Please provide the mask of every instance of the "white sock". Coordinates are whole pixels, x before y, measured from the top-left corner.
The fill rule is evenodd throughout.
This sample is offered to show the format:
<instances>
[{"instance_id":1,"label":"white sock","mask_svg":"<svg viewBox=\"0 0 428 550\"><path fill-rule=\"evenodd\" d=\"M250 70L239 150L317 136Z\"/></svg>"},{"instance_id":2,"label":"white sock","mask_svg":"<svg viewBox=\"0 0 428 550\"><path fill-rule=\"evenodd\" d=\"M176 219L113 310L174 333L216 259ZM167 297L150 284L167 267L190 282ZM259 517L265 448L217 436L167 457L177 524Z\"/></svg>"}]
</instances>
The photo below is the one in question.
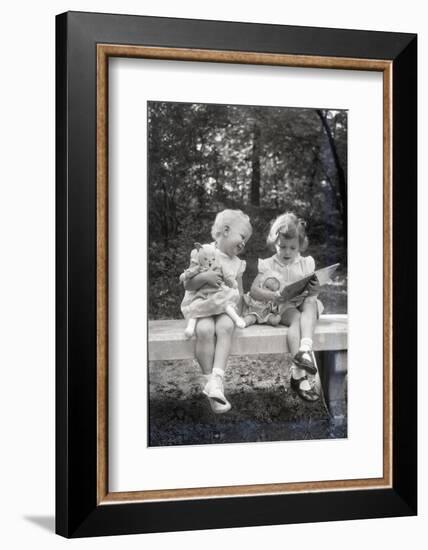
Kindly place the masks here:
<instances>
[{"instance_id":1,"label":"white sock","mask_svg":"<svg viewBox=\"0 0 428 550\"><path fill-rule=\"evenodd\" d=\"M222 379L224 376L224 370L220 368L216 367L215 366L212 370L212 374L215 375L220 376Z\"/></svg>"},{"instance_id":2,"label":"white sock","mask_svg":"<svg viewBox=\"0 0 428 550\"><path fill-rule=\"evenodd\" d=\"M223 380L224 373L223 369L217 368L218 367L214 368L210 374L205 374L203 375L204 385L205 389L212 381L212 383L217 384L216 380L215 382L215 377L218 376Z\"/></svg>"},{"instance_id":3,"label":"white sock","mask_svg":"<svg viewBox=\"0 0 428 550\"><path fill-rule=\"evenodd\" d=\"M312 339L308 338L302 338L301 341L299 351L307 352L311 352L313 343Z\"/></svg>"},{"instance_id":4,"label":"white sock","mask_svg":"<svg viewBox=\"0 0 428 550\"><path fill-rule=\"evenodd\" d=\"M223 369L218 368L214 368L212 372L208 377L208 380L205 386L203 391L210 397L214 396L217 398L225 399L223 392L224 391L223 386L223 377L224 373Z\"/></svg>"}]
</instances>

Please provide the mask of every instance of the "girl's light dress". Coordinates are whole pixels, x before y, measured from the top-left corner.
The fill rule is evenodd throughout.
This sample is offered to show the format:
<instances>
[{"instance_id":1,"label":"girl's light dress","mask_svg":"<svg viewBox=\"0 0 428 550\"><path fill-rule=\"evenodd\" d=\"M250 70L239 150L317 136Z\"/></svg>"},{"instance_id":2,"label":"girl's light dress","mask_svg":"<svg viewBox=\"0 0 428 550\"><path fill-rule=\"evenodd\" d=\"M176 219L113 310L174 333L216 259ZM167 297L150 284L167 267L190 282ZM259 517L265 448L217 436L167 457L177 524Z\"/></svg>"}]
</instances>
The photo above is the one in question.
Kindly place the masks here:
<instances>
[{"instance_id":1,"label":"girl's light dress","mask_svg":"<svg viewBox=\"0 0 428 550\"><path fill-rule=\"evenodd\" d=\"M274 275L279 279L281 284L280 291L287 285L294 282L315 271L315 262L312 256L307 256L303 257L299 253L292 263L287 265L283 264L276 254L270 258L258 260L258 271L260 276L260 287L262 287L267 277ZM248 292L244 297L244 310L243 315L251 314L255 315L259 323L266 322L267 318L270 313L278 313L282 316L285 311L290 308L300 308L305 300L308 296L307 294L299 295L284 303L279 303L276 309L272 310L272 303L254 300ZM318 312L318 316L322 314L324 307L320 300L316 298Z\"/></svg>"},{"instance_id":2,"label":"girl's light dress","mask_svg":"<svg viewBox=\"0 0 428 550\"><path fill-rule=\"evenodd\" d=\"M231 288L223 283L219 288L217 288L207 285L197 290L186 290L181 305L181 309L184 319L208 317L224 313L227 305L238 306L240 301L240 293L238 288ZM224 272L226 273L236 281L244 273L246 266L246 262L235 256L231 258L226 254L217 249L217 262ZM184 272L179 278L182 282L196 275L198 271L195 251L192 250L189 269Z\"/></svg>"}]
</instances>

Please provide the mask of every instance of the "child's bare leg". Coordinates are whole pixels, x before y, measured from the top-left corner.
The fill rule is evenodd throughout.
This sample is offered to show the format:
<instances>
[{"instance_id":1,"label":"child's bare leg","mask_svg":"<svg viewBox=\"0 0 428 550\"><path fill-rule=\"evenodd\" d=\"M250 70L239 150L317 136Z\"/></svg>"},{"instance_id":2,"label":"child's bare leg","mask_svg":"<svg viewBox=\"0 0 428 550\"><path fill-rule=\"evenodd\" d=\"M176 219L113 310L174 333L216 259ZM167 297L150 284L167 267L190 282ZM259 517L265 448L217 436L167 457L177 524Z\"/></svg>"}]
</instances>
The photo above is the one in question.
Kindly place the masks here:
<instances>
[{"instance_id":1,"label":"child's bare leg","mask_svg":"<svg viewBox=\"0 0 428 550\"><path fill-rule=\"evenodd\" d=\"M195 356L204 374L207 375L211 374L214 362L215 344L215 321L213 317L199 318L196 325Z\"/></svg>"},{"instance_id":2,"label":"child's bare leg","mask_svg":"<svg viewBox=\"0 0 428 550\"><path fill-rule=\"evenodd\" d=\"M243 318L239 316L235 309L233 305L227 305L225 309L225 310L227 314L234 322L238 328L245 328L245 322Z\"/></svg>"},{"instance_id":3,"label":"child's bare leg","mask_svg":"<svg viewBox=\"0 0 428 550\"><path fill-rule=\"evenodd\" d=\"M311 374L316 374L317 370L314 361L312 351L313 343L312 339L317 319L317 304L316 297L313 296L306 299L302 305L302 312L300 321L301 325L301 334L302 336L298 353L294 361L299 364L299 366Z\"/></svg>"},{"instance_id":4,"label":"child's bare leg","mask_svg":"<svg viewBox=\"0 0 428 550\"><path fill-rule=\"evenodd\" d=\"M288 348L293 358L299 350L301 337L301 313L295 308L289 308L284 311L281 320L284 325L288 326L287 339ZM293 363L291 370L291 376L298 381L301 378L306 376L306 371L300 368ZM300 383L300 389L308 391L312 388L308 380L305 380Z\"/></svg>"},{"instance_id":5,"label":"child's bare leg","mask_svg":"<svg viewBox=\"0 0 428 550\"><path fill-rule=\"evenodd\" d=\"M288 347L290 352L293 357L298 352L300 344L301 334L300 321L301 313L295 307L290 307L284 311L281 320L284 325L288 327L287 337L287 341Z\"/></svg>"},{"instance_id":6,"label":"child's bare leg","mask_svg":"<svg viewBox=\"0 0 428 550\"><path fill-rule=\"evenodd\" d=\"M235 325L231 318L226 314L222 314L217 317L215 321L215 326L216 340L212 373L203 391L209 399L212 410L216 413L224 413L229 411L231 406L224 394L223 380L224 372L232 343L233 333Z\"/></svg>"},{"instance_id":7,"label":"child's bare leg","mask_svg":"<svg viewBox=\"0 0 428 550\"><path fill-rule=\"evenodd\" d=\"M294 308L289 308L283 314L282 319L283 323L289 326L288 335L289 337L288 342L290 351L293 356L293 364L291 370L292 381L291 382L291 389L297 393L299 397L307 401L313 402L319 400L319 394L312 388L307 376L308 368L306 364L301 365L302 359L302 343L303 339L300 338L301 334L301 316L299 311ZM304 358L307 354L303 354ZM300 367L305 366L305 369Z\"/></svg>"},{"instance_id":8,"label":"child's bare leg","mask_svg":"<svg viewBox=\"0 0 428 550\"><path fill-rule=\"evenodd\" d=\"M306 298L302 306L302 310L300 322L301 324L301 333L302 339L307 338L312 339L317 321L318 309L317 301L315 297L309 297L311 298Z\"/></svg>"},{"instance_id":9,"label":"child's bare leg","mask_svg":"<svg viewBox=\"0 0 428 550\"><path fill-rule=\"evenodd\" d=\"M215 325L215 331L217 338L215 348L214 360L213 367L223 371L225 369L229 355L232 343L234 330L234 323L230 317L225 314L221 314L216 318Z\"/></svg>"},{"instance_id":10,"label":"child's bare leg","mask_svg":"<svg viewBox=\"0 0 428 550\"><path fill-rule=\"evenodd\" d=\"M257 319L255 315L252 314L248 314L243 317L245 324L246 327L250 326L256 323Z\"/></svg>"}]
</instances>

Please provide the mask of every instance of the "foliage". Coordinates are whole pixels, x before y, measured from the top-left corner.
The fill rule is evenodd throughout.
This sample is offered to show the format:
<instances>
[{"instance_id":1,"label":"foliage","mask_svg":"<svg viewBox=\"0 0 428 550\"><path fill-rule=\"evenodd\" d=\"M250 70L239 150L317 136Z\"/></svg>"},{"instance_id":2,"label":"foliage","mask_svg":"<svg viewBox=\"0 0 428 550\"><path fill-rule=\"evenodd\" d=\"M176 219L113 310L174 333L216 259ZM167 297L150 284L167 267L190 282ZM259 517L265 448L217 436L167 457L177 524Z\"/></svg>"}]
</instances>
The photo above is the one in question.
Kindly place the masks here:
<instances>
[{"instance_id":1,"label":"foliage","mask_svg":"<svg viewBox=\"0 0 428 550\"><path fill-rule=\"evenodd\" d=\"M248 289L256 273L257 258L271 255L264 244L270 221L283 211L292 210L309 221L310 252L320 267L339 260L344 266L338 277L343 281L346 270L346 184L347 116L345 111L184 103L149 102L148 111L149 173L149 318L179 318L183 290L178 281L179 274L187 267L190 251L195 241L211 242L210 230L216 213L224 208L240 208L250 216L254 231L243 257L247 262L247 270L244 276L244 288Z\"/></svg>"}]
</instances>

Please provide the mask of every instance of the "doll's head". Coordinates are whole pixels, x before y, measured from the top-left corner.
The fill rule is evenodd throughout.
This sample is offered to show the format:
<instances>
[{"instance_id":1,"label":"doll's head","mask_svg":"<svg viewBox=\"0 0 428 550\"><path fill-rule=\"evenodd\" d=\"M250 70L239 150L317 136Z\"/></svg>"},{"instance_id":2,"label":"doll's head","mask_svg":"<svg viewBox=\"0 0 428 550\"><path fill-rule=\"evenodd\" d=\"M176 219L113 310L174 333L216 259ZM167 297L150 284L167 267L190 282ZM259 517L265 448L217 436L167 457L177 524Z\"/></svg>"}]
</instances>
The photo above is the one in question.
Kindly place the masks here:
<instances>
[{"instance_id":1,"label":"doll's head","mask_svg":"<svg viewBox=\"0 0 428 550\"><path fill-rule=\"evenodd\" d=\"M252 229L249 217L240 210L231 210L227 209L217 214L211 232L212 236L215 240L219 250L231 257L236 256L242 252L252 233Z\"/></svg>"},{"instance_id":2,"label":"doll's head","mask_svg":"<svg viewBox=\"0 0 428 550\"><path fill-rule=\"evenodd\" d=\"M196 255L199 265L205 270L213 269L216 267L217 263L216 253L216 249L215 245L211 244L205 244L195 243Z\"/></svg>"},{"instance_id":3,"label":"doll's head","mask_svg":"<svg viewBox=\"0 0 428 550\"><path fill-rule=\"evenodd\" d=\"M299 254L307 248L308 244L308 239L306 235L306 222L298 218L294 213L288 212L278 217L273 223L267 239L267 244L276 251L279 258L285 264L289 264L293 262Z\"/></svg>"},{"instance_id":4,"label":"doll's head","mask_svg":"<svg viewBox=\"0 0 428 550\"><path fill-rule=\"evenodd\" d=\"M280 289L280 282L276 277L272 276L268 276L264 281L263 284L263 288L276 292Z\"/></svg>"}]
</instances>

